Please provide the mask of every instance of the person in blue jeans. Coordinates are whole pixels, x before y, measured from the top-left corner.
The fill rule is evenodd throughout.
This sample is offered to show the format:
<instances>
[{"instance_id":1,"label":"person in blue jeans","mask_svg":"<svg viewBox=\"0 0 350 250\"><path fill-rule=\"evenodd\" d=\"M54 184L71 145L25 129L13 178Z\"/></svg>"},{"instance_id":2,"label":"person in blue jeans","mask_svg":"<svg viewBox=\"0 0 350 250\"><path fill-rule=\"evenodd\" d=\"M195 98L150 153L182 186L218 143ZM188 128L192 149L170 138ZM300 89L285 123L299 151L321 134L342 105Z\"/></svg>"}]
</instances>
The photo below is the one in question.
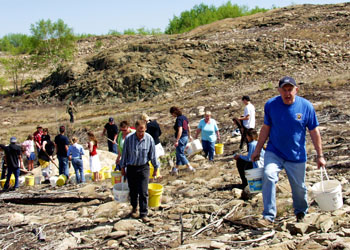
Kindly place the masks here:
<instances>
[{"instance_id":1,"label":"person in blue jeans","mask_svg":"<svg viewBox=\"0 0 350 250\"><path fill-rule=\"evenodd\" d=\"M18 179L20 174L20 168L23 168L23 164L21 154L21 147L18 145L16 145L17 140L16 137L11 137L10 140L10 144L7 146L0 144L0 148L4 150L7 166L7 176L6 181L4 185L4 190L9 190L10 179L12 174L14 174L15 178L15 184L13 188L13 190L18 189L19 185Z\"/></svg>"},{"instance_id":2,"label":"person in blue jeans","mask_svg":"<svg viewBox=\"0 0 350 250\"><path fill-rule=\"evenodd\" d=\"M319 123L317 119L315 110L309 101L301 97L297 96L298 88L294 79L290 77L283 77L279 82L278 90L280 95L272 98L267 101L265 105L264 124L260 132L260 136L255 150L251 157L252 161L258 160L265 141L269 138L264 158L264 169L262 190L264 207L262 219L258 221L258 225L265 227L271 227L275 219L277 213L276 204L276 184L278 180L278 175L281 170L285 169L292 191L294 213L298 222L302 222L308 210L307 195L307 189L305 183L306 162L307 158L305 136L306 138L306 128L308 129L315 149L317 153L316 159L318 168L325 167L326 163L322 151L322 143L320 133L318 127Z\"/></svg>"},{"instance_id":3,"label":"person in blue jeans","mask_svg":"<svg viewBox=\"0 0 350 250\"><path fill-rule=\"evenodd\" d=\"M66 175L67 179L69 178L69 173L68 158L67 154L69 143L69 142L68 138L64 135L65 133L65 128L64 126L60 126L59 130L60 134L59 134L55 137L55 141L56 152L59 163L59 175L63 175L62 174Z\"/></svg>"},{"instance_id":4,"label":"person in blue jeans","mask_svg":"<svg viewBox=\"0 0 350 250\"><path fill-rule=\"evenodd\" d=\"M264 166L264 156L265 152L263 148L260 153L260 157L258 161L252 162L251 157L256 147L258 138L258 134L256 130L254 129L248 129L246 132L246 137L248 144L248 154L246 155L242 155L238 154L234 155L234 159L236 160L236 164L242 183L239 187L239 188L244 189L248 184L248 182L245 176L245 171L250 169L257 168L263 168Z\"/></svg>"},{"instance_id":5,"label":"person in blue jeans","mask_svg":"<svg viewBox=\"0 0 350 250\"><path fill-rule=\"evenodd\" d=\"M220 135L219 130L217 124L215 120L211 118L211 113L210 111L206 111L203 119L200 120L196 133L195 137L197 140L199 133L201 133L202 143L203 150L205 154L205 157L209 156L209 161L213 161L214 159L215 144L217 140L220 140Z\"/></svg>"},{"instance_id":6,"label":"person in blue jeans","mask_svg":"<svg viewBox=\"0 0 350 250\"><path fill-rule=\"evenodd\" d=\"M77 137L73 137L72 140L73 144L69 146L68 150L67 155L70 161L71 161L75 171L76 178L76 182L77 184L86 182L85 181L84 170L83 164L82 155L84 155L84 150L82 146L83 145L78 144L78 139Z\"/></svg>"},{"instance_id":7,"label":"person in blue jeans","mask_svg":"<svg viewBox=\"0 0 350 250\"><path fill-rule=\"evenodd\" d=\"M173 167L171 174L176 175L178 174L178 167L181 165L186 165L189 171L194 172L195 172L195 169L191 166L184 153L185 148L187 144L189 137L191 141L192 140L190 127L188 120L186 116L182 115L182 111L177 107L171 107L170 110L171 115L176 118L176 120L174 126L175 134L176 142L175 140L176 154L176 167Z\"/></svg>"}]
</instances>

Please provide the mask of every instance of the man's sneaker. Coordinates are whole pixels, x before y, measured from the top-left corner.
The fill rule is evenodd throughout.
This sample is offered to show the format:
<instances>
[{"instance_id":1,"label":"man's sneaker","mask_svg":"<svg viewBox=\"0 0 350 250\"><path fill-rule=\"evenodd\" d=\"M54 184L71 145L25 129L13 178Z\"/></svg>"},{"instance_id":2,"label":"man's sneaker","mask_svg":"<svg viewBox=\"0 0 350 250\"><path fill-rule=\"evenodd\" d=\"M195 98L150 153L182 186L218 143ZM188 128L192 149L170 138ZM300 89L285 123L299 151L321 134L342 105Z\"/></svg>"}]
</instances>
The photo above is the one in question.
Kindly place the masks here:
<instances>
[{"instance_id":1,"label":"man's sneaker","mask_svg":"<svg viewBox=\"0 0 350 250\"><path fill-rule=\"evenodd\" d=\"M137 212L137 208L133 208L130 213L130 217L134 218L138 218Z\"/></svg>"},{"instance_id":2,"label":"man's sneaker","mask_svg":"<svg viewBox=\"0 0 350 250\"><path fill-rule=\"evenodd\" d=\"M264 218L257 220L256 225L259 228L272 228L274 223L271 221Z\"/></svg>"},{"instance_id":3,"label":"man's sneaker","mask_svg":"<svg viewBox=\"0 0 350 250\"><path fill-rule=\"evenodd\" d=\"M178 174L178 169L174 167L173 167L170 173L172 175L173 175L177 176Z\"/></svg>"},{"instance_id":4,"label":"man's sneaker","mask_svg":"<svg viewBox=\"0 0 350 250\"><path fill-rule=\"evenodd\" d=\"M196 168L195 170L191 165L188 167L188 171L192 172L196 172Z\"/></svg>"},{"instance_id":5,"label":"man's sneaker","mask_svg":"<svg viewBox=\"0 0 350 250\"><path fill-rule=\"evenodd\" d=\"M296 216L297 222L304 222L305 214L302 212L298 213Z\"/></svg>"},{"instance_id":6,"label":"man's sneaker","mask_svg":"<svg viewBox=\"0 0 350 250\"><path fill-rule=\"evenodd\" d=\"M146 223L150 222L150 221L149 217L145 216L141 217L142 222Z\"/></svg>"}]
</instances>

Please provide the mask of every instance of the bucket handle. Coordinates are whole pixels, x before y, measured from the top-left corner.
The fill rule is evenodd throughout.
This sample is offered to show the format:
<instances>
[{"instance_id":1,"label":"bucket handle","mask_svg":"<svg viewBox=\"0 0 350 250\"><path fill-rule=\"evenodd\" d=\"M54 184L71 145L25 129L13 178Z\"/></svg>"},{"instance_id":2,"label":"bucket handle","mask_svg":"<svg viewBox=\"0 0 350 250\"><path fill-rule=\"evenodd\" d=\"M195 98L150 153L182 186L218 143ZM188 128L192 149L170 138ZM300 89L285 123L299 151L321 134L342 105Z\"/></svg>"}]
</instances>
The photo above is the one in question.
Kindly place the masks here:
<instances>
[{"instance_id":1,"label":"bucket handle","mask_svg":"<svg viewBox=\"0 0 350 250\"><path fill-rule=\"evenodd\" d=\"M122 191L124 191L124 177L123 175L121 179L122 187Z\"/></svg>"},{"instance_id":2,"label":"bucket handle","mask_svg":"<svg viewBox=\"0 0 350 250\"><path fill-rule=\"evenodd\" d=\"M324 192L324 187L323 178L325 174L326 177L328 181L329 179L329 178L325 167L321 167L321 182L322 192Z\"/></svg>"}]
</instances>

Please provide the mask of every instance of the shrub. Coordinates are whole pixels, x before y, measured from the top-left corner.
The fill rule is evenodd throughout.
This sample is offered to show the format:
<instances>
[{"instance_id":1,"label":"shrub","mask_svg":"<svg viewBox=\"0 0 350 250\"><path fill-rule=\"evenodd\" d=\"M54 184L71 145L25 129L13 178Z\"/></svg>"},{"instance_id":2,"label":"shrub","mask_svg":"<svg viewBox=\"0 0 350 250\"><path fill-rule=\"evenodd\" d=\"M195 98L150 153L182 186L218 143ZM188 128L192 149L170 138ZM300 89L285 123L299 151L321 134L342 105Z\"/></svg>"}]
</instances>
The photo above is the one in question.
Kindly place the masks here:
<instances>
[{"instance_id":1,"label":"shrub","mask_svg":"<svg viewBox=\"0 0 350 250\"><path fill-rule=\"evenodd\" d=\"M251 10L246 6L239 6L236 4L233 5L230 1L225 4L217 8L213 5L209 6L205 5L206 4L195 5L191 10L182 12L179 17L175 16L170 21L168 26L165 31L166 34L175 34L187 32L197 27L202 25L211 23L215 21L220 20L227 18L234 18L242 16L254 14L260 12L264 12L268 10L257 7Z\"/></svg>"}]
</instances>

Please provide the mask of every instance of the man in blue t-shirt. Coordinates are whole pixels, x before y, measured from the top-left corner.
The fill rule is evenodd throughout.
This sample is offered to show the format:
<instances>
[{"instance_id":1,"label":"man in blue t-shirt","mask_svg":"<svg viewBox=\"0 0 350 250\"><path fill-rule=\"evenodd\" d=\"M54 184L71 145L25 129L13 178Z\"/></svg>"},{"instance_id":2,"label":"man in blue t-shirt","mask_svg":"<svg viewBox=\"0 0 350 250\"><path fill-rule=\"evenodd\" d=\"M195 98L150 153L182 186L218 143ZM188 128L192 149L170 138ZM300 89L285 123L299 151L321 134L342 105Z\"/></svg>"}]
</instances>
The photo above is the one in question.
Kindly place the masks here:
<instances>
[{"instance_id":1,"label":"man in blue t-shirt","mask_svg":"<svg viewBox=\"0 0 350 250\"><path fill-rule=\"evenodd\" d=\"M308 209L307 198L307 189L305 183L305 177L307 156L305 143L306 129L308 129L314 146L317 153L317 163L318 167L325 167L326 163L322 151L322 145L320 133L318 127L318 122L315 111L311 103L302 97L297 96L298 88L294 79L290 77L284 77L279 82L279 89L280 96L272 97L265 105L265 109L264 124L260 132L258 143L252 157L253 162L258 160L265 141L269 138L264 158L264 170L262 191L264 204L263 219L258 222L262 226L271 226L277 214L276 205L276 192L275 185L278 180L278 175L281 170L285 169L287 175L291 186L294 211L298 222L302 222Z\"/></svg>"}]
</instances>

